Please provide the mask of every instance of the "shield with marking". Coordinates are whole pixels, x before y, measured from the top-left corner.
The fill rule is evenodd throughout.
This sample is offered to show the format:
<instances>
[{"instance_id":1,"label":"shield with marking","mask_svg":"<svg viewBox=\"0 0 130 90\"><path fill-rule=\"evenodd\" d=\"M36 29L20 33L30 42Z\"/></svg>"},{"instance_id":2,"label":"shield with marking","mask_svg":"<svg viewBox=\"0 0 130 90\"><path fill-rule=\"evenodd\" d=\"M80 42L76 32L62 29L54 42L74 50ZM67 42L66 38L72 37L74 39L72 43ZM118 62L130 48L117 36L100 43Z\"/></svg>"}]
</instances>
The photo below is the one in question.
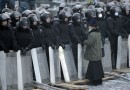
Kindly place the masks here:
<instances>
[{"instance_id":1,"label":"shield with marking","mask_svg":"<svg viewBox=\"0 0 130 90\"><path fill-rule=\"evenodd\" d=\"M107 37L105 40L104 49L104 51L105 55L102 60L102 64L103 66L104 72L111 72L112 71L112 67L111 56L111 50L110 43Z\"/></svg>"},{"instance_id":2,"label":"shield with marking","mask_svg":"<svg viewBox=\"0 0 130 90\"><path fill-rule=\"evenodd\" d=\"M54 49L51 49L53 48L49 46L49 53L50 67L50 77L51 83L55 84L56 83L60 83L61 81L61 74L60 61L58 55L59 57L58 50Z\"/></svg>"},{"instance_id":3,"label":"shield with marking","mask_svg":"<svg viewBox=\"0 0 130 90\"><path fill-rule=\"evenodd\" d=\"M31 53L32 52L28 51L25 56L21 56L21 51L18 51L17 54L17 68L18 82L18 90L24 90L30 87L31 87L31 86L33 82L33 77L32 62Z\"/></svg>"},{"instance_id":4,"label":"shield with marking","mask_svg":"<svg viewBox=\"0 0 130 90\"><path fill-rule=\"evenodd\" d=\"M62 70L63 70L63 74L65 79L65 82L69 82L75 80L79 79L78 78L78 77L75 64L74 61L74 59L71 47L70 45L65 45L66 48L64 50L60 45L59 50L59 56L61 64Z\"/></svg>"},{"instance_id":5,"label":"shield with marking","mask_svg":"<svg viewBox=\"0 0 130 90\"><path fill-rule=\"evenodd\" d=\"M45 50L44 51L41 47L39 48L35 48L31 50L32 59L33 61L34 70L36 78L37 81L41 83L49 83L50 82L50 78L49 71L48 63Z\"/></svg>"},{"instance_id":6,"label":"shield with marking","mask_svg":"<svg viewBox=\"0 0 130 90\"><path fill-rule=\"evenodd\" d=\"M120 35L118 38L118 46L117 57L117 61L116 68L119 69L123 68L127 68L127 63L128 49L128 39L124 38L123 39Z\"/></svg>"}]
</instances>

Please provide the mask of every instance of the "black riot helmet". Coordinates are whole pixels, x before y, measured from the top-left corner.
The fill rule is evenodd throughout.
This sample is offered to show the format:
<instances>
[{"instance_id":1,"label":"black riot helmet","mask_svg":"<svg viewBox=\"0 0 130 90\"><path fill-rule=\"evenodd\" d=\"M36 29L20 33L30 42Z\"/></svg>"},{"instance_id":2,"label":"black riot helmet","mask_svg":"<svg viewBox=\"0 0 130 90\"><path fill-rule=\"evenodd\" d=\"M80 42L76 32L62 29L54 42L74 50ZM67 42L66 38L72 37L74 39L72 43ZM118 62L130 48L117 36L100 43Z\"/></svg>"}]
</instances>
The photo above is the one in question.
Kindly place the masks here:
<instances>
[{"instance_id":1,"label":"black riot helmet","mask_svg":"<svg viewBox=\"0 0 130 90\"><path fill-rule=\"evenodd\" d=\"M95 8L102 8L106 6L104 2L96 2L95 4Z\"/></svg>"},{"instance_id":2,"label":"black riot helmet","mask_svg":"<svg viewBox=\"0 0 130 90\"><path fill-rule=\"evenodd\" d=\"M66 4L65 3L61 3L59 7L59 10L61 10L66 7Z\"/></svg>"},{"instance_id":3,"label":"black riot helmet","mask_svg":"<svg viewBox=\"0 0 130 90\"><path fill-rule=\"evenodd\" d=\"M40 17L40 18L43 23L47 23L47 20L48 18L51 19L51 14L49 12L45 12L41 14ZM49 21L48 23L50 23Z\"/></svg>"},{"instance_id":4,"label":"black riot helmet","mask_svg":"<svg viewBox=\"0 0 130 90\"><path fill-rule=\"evenodd\" d=\"M19 22L19 27L23 28L24 29L29 28L30 24L30 23L27 17L22 17Z\"/></svg>"},{"instance_id":5,"label":"black riot helmet","mask_svg":"<svg viewBox=\"0 0 130 90\"><path fill-rule=\"evenodd\" d=\"M77 5L73 6L72 10L74 14L75 13L81 13L82 9L82 5L78 4L80 5Z\"/></svg>"},{"instance_id":6,"label":"black riot helmet","mask_svg":"<svg viewBox=\"0 0 130 90\"><path fill-rule=\"evenodd\" d=\"M120 16L118 15L122 12L121 11L120 7L114 6L113 5L110 9L110 14L113 16Z\"/></svg>"},{"instance_id":7,"label":"black riot helmet","mask_svg":"<svg viewBox=\"0 0 130 90\"><path fill-rule=\"evenodd\" d=\"M38 15L40 15L40 11L36 10L33 10L32 13Z\"/></svg>"},{"instance_id":8,"label":"black riot helmet","mask_svg":"<svg viewBox=\"0 0 130 90\"><path fill-rule=\"evenodd\" d=\"M39 21L38 17L34 14L30 14L28 17L28 18L31 24L31 22L38 22Z\"/></svg>"},{"instance_id":9,"label":"black riot helmet","mask_svg":"<svg viewBox=\"0 0 130 90\"><path fill-rule=\"evenodd\" d=\"M112 6L110 9L110 13L113 17L116 11L115 10L115 6Z\"/></svg>"},{"instance_id":10,"label":"black riot helmet","mask_svg":"<svg viewBox=\"0 0 130 90\"><path fill-rule=\"evenodd\" d=\"M96 13L97 11L96 15L97 13L97 18L104 18L104 12L102 8L96 8Z\"/></svg>"},{"instance_id":11,"label":"black riot helmet","mask_svg":"<svg viewBox=\"0 0 130 90\"><path fill-rule=\"evenodd\" d=\"M95 4L95 8L99 8L100 6L100 2L96 2Z\"/></svg>"},{"instance_id":12,"label":"black riot helmet","mask_svg":"<svg viewBox=\"0 0 130 90\"><path fill-rule=\"evenodd\" d=\"M72 21L75 22L81 22L81 17L80 13L74 13L72 17Z\"/></svg>"},{"instance_id":13,"label":"black riot helmet","mask_svg":"<svg viewBox=\"0 0 130 90\"><path fill-rule=\"evenodd\" d=\"M85 13L85 18L90 19L92 18L92 9L87 9Z\"/></svg>"},{"instance_id":14,"label":"black riot helmet","mask_svg":"<svg viewBox=\"0 0 130 90\"><path fill-rule=\"evenodd\" d=\"M117 5L113 2L109 2L111 3L107 3L106 7L106 11L109 12L110 12L111 8L112 7Z\"/></svg>"},{"instance_id":15,"label":"black riot helmet","mask_svg":"<svg viewBox=\"0 0 130 90\"><path fill-rule=\"evenodd\" d=\"M12 21L12 22L16 22L19 21L22 16L20 12L16 11L15 11L11 13L10 17Z\"/></svg>"},{"instance_id":16,"label":"black riot helmet","mask_svg":"<svg viewBox=\"0 0 130 90\"><path fill-rule=\"evenodd\" d=\"M11 20L10 21L10 16L6 13L2 13L0 17L0 22L7 21L8 24L10 24Z\"/></svg>"},{"instance_id":17,"label":"black riot helmet","mask_svg":"<svg viewBox=\"0 0 130 90\"><path fill-rule=\"evenodd\" d=\"M36 15L40 21L40 12L37 10L33 10L32 13Z\"/></svg>"},{"instance_id":18,"label":"black riot helmet","mask_svg":"<svg viewBox=\"0 0 130 90\"><path fill-rule=\"evenodd\" d=\"M9 13L12 11L8 8L4 8L2 11L2 13L7 13L5 12Z\"/></svg>"},{"instance_id":19,"label":"black riot helmet","mask_svg":"<svg viewBox=\"0 0 130 90\"><path fill-rule=\"evenodd\" d=\"M128 15L126 16L130 15L130 4L128 3L123 3L122 8L121 6L123 16L124 15Z\"/></svg>"},{"instance_id":20,"label":"black riot helmet","mask_svg":"<svg viewBox=\"0 0 130 90\"><path fill-rule=\"evenodd\" d=\"M0 14L0 25L2 25L4 24L2 23L6 21L6 25L5 23L4 26L10 25L9 24L9 22L10 18L8 14L4 13Z\"/></svg>"},{"instance_id":21,"label":"black riot helmet","mask_svg":"<svg viewBox=\"0 0 130 90\"><path fill-rule=\"evenodd\" d=\"M76 8L74 5L72 9L73 13L74 13L78 12L77 8Z\"/></svg>"},{"instance_id":22,"label":"black riot helmet","mask_svg":"<svg viewBox=\"0 0 130 90\"><path fill-rule=\"evenodd\" d=\"M70 16L69 12L68 14L65 10L62 10L59 14L59 18L61 21L65 21L66 23L66 20L64 20Z\"/></svg>"},{"instance_id":23,"label":"black riot helmet","mask_svg":"<svg viewBox=\"0 0 130 90\"><path fill-rule=\"evenodd\" d=\"M8 17L4 14L0 14L0 22L7 21L8 19Z\"/></svg>"},{"instance_id":24,"label":"black riot helmet","mask_svg":"<svg viewBox=\"0 0 130 90\"><path fill-rule=\"evenodd\" d=\"M66 7L62 10L66 11L67 17L68 17L68 21L71 22L72 18L72 11L70 7Z\"/></svg>"},{"instance_id":25,"label":"black riot helmet","mask_svg":"<svg viewBox=\"0 0 130 90\"><path fill-rule=\"evenodd\" d=\"M31 25L33 26L38 25L39 20L37 16L35 15L37 14L30 14L28 17L29 20Z\"/></svg>"},{"instance_id":26,"label":"black riot helmet","mask_svg":"<svg viewBox=\"0 0 130 90\"><path fill-rule=\"evenodd\" d=\"M31 13L32 15L32 11L30 10L26 10L22 12L22 17L28 17Z\"/></svg>"}]
</instances>

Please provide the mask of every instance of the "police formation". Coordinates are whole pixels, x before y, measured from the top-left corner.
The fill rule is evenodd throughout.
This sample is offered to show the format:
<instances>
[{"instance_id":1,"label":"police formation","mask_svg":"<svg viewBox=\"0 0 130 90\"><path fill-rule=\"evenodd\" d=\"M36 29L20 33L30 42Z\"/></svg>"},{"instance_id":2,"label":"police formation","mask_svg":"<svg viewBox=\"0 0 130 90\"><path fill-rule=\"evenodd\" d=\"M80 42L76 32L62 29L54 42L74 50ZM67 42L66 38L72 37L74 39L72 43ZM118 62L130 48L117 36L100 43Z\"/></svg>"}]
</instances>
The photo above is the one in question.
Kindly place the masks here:
<instances>
[{"instance_id":1,"label":"police formation","mask_svg":"<svg viewBox=\"0 0 130 90\"><path fill-rule=\"evenodd\" d=\"M5 7L0 15L0 40L1 70L0 69L1 74L1 78L2 86L3 90L7 90L7 88L14 88L19 87L15 90L23 90L27 86L34 80L41 83L56 83L61 82L61 79L65 81L65 82L69 82L73 80L83 79L85 78L90 80L90 84L95 85L102 84L102 79L104 75L101 59L105 56L105 49L103 48L105 43L105 39L108 39L110 41L111 49L111 53L112 67L114 69L116 68L118 36L121 36L123 38L127 38L130 33L130 5L127 1L122 3L117 1L113 1L105 5L103 2L98 2L90 5L83 10L83 6L79 4L75 4L72 8L68 7L64 2L59 6L59 10L56 15L52 15L49 11L48 8L44 8L35 10L26 10L21 13L18 11L12 11ZM83 66L84 62L83 64L82 60L85 59L89 61L88 68ZM82 71L86 69L86 72Z\"/></svg>"}]
</instances>

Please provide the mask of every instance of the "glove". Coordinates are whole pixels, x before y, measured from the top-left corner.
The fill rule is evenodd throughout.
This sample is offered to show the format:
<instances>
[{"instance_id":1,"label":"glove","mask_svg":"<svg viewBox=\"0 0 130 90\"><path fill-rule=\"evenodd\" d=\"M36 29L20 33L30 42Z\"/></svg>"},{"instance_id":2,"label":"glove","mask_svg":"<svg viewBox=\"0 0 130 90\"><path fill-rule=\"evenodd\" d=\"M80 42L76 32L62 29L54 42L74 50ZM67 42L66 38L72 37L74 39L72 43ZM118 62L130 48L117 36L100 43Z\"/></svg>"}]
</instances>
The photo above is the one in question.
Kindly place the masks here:
<instances>
[{"instance_id":1,"label":"glove","mask_svg":"<svg viewBox=\"0 0 130 90\"><path fill-rule=\"evenodd\" d=\"M5 48L4 51L4 53L9 53L10 52L8 48Z\"/></svg>"},{"instance_id":2,"label":"glove","mask_svg":"<svg viewBox=\"0 0 130 90\"><path fill-rule=\"evenodd\" d=\"M71 47L73 45L71 41L70 43L69 43Z\"/></svg>"},{"instance_id":3,"label":"glove","mask_svg":"<svg viewBox=\"0 0 130 90\"><path fill-rule=\"evenodd\" d=\"M14 52L17 52L18 50L18 48L14 48Z\"/></svg>"},{"instance_id":4,"label":"glove","mask_svg":"<svg viewBox=\"0 0 130 90\"><path fill-rule=\"evenodd\" d=\"M82 42L80 43L83 48L84 44L84 43Z\"/></svg>"},{"instance_id":5,"label":"glove","mask_svg":"<svg viewBox=\"0 0 130 90\"><path fill-rule=\"evenodd\" d=\"M21 55L25 56L27 51L26 49L22 49L21 51Z\"/></svg>"},{"instance_id":6,"label":"glove","mask_svg":"<svg viewBox=\"0 0 130 90\"><path fill-rule=\"evenodd\" d=\"M6 46L2 44L1 46L3 51L5 52L3 53L9 53L9 49L6 47L4 47Z\"/></svg>"},{"instance_id":7,"label":"glove","mask_svg":"<svg viewBox=\"0 0 130 90\"><path fill-rule=\"evenodd\" d=\"M79 41L77 42L81 44L82 43L81 40L77 40Z\"/></svg>"},{"instance_id":8,"label":"glove","mask_svg":"<svg viewBox=\"0 0 130 90\"><path fill-rule=\"evenodd\" d=\"M17 46L17 47L14 48L14 51L16 52L21 49Z\"/></svg>"},{"instance_id":9,"label":"glove","mask_svg":"<svg viewBox=\"0 0 130 90\"><path fill-rule=\"evenodd\" d=\"M59 44L57 44L56 47L56 49L59 49Z\"/></svg>"},{"instance_id":10,"label":"glove","mask_svg":"<svg viewBox=\"0 0 130 90\"><path fill-rule=\"evenodd\" d=\"M64 50L66 48L64 44L61 44L61 46Z\"/></svg>"},{"instance_id":11,"label":"glove","mask_svg":"<svg viewBox=\"0 0 130 90\"><path fill-rule=\"evenodd\" d=\"M42 49L44 50L45 49L45 45L42 45Z\"/></svg>"},{"instance_id":12,"label":"glove","mask_svg":"<svg viewBox=\"0 0 130 90\"><path fill-rule=\"evenodd\" d=\"M52 49L55 49L55 45L53 44L51 44Z\"/></svg>"},{"instance_id":13,"label":"glove","mask_svg":"<svg viewBox=\"0 0 130 90\"><path fill-rule=\"evenodd\" d=\"M55 49L55 45L52 43L50 43L47 45L52 47L52 49Z\"/></svg>"},{"instance_id":14,"label":"glove","mask_svg":"<svg viewBox=\"0 0 130 90\"><path fill-rule=\"evenodd\" d=\"M78 44L79 43L82 45L80 46L84 46L83 42L80 40L78 40Z\"/></svg>"}]
</instances>

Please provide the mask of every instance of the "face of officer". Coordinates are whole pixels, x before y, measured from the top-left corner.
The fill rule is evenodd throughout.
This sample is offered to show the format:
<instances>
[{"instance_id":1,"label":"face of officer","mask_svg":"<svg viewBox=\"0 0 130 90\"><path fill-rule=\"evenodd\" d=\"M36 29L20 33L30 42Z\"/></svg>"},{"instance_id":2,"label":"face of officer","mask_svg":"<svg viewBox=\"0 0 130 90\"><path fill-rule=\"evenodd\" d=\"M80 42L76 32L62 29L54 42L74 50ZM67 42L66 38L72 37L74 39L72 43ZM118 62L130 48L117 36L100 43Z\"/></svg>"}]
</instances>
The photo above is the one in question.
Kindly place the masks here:
<instances>
[{"instance_id":1,"label":"face of officer","mask_svg":"<svg viewBox=\"0 0 130 90\"><path fill-rule=\"evenodd\" d=\"M34 23L33 21L33 26L37 26L38 23L35 21Z\"/></svg>"},{"instance_id":2,"label":"face of officer","mask_svg":"<svg viewBox=\"0 0 130 90\"><path fill-rule=\"evenodd\" d=\"M26 18L28 17L22 17L19 22L19 25L23 30L27 30L25 29L29 28L30 24L28 19Z\"/></svg>"},{"instance_id":3,"label":"face of officer","mask_svg":"<svg viewBox=\"0 0 130 90\"><path fill-rule=\"evenodd\" d=\"M28 28L28 26L24 26L22 27L24 30Z\"/></svg>"},{"instance_id":4,"label":"face of officer","mask_svg":"<svg viewBox=\"0 0 130 90\"><path fill-rule=\"evenodd\" d=\"M7 21L3 21L2 24L2 26L7 26L8 24L8 22Z\"/></svg>"},{"instance_id":5,"label":"face of officer","mask_svg":"<svg viewBox=\"0 0 130 90\"><path fill-rule=\"evenodd\" d=\"M81 22L81 17L79 15L77 18L77 22Z\"/></svg>"},{"instance_id":6,"label":"face of officer","mask_svg":"<svg viewBox=\"0 0 130 90\"><path fill-rule=\"evenodd\" d=\"M19 21L20 17L16 17L16 19L15 17L16 21Z\"/></svg>"},{"instance_id":7,"label":"face of officer","mask_svg":"<svg viewBox=\"0 0 130 90\"><path fill-rule=\"evenodd\" d=\"M51 18L49 16L46 20L47 23L50 23L51 22Z\"/></svg>"},{"instance_id":8,"label":"face of officer","mask_svg":"<svg viewBox=\"0 0 130 90\"><path fill-rule=\"evenodd\" d=\"M129 15L130 13L130 11L128 10L126 10L126 15Z\"/></svg>"},{"instance_id":9,"label":"face of officer","mask_svg":"<svg viewBox=\"0 0 130 90\"><path fill-rule=\"evenodd\" d=\"M25 21L22 25L23 30L27 30L25 29L29 28L29 24L26 22Z\"/></svg>"},{"instance_id":10,"label":"face of officer","mask_svg":"<svg viewBox=\"0 0 130 90\"><path fill-rule=\"evenodd\" d=\"M68 21L68 17L66 17L65 20L66 23Z\"/></svg>"}]
</instances>

